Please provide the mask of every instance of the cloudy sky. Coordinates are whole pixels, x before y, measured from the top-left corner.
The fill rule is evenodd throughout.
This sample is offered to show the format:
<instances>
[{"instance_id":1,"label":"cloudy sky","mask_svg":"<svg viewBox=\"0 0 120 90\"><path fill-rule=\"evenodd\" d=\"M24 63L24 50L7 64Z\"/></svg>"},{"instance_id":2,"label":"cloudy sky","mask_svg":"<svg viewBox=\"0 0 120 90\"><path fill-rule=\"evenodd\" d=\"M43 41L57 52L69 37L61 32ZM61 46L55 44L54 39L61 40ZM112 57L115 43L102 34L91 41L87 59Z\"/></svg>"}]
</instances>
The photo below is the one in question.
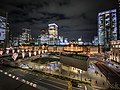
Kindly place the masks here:
<instances>
[{"instance_id":1,"label":"cloudy sky","mask_svg":"<svg viewBox=\"0 0 120 90\"><path fill-rule=\"evenodd\" d=\"M27 28L31 29L31 30L33 37L37 37L41 30L46 29L48 28L48 24L51 23L56 23L59 27L59 35L69 39L70 40L76 39L82 36L84 41L91 41L96 34L97 36L97 14L100 12L116 8L117 4L117 0L1 0L0 4L0 8L1 12L3 11L7 11L8 13L8 21L10 24L10 29L13 35L13 36L17 36L21 33L23 32L22 29L23 28Z\"/></svg>"}]
</instances>

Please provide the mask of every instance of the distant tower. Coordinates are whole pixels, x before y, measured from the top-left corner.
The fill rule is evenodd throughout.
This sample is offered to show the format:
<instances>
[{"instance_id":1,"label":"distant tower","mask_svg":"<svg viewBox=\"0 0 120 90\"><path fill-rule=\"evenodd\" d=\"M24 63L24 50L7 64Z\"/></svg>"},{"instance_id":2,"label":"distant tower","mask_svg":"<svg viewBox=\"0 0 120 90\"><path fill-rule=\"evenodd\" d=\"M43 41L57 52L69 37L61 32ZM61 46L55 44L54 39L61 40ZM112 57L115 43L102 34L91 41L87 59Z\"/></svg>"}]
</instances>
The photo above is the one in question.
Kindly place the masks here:
<instances>
[{"instance_id":1,"label":"distant tower","mask_svg":"<svg viewBox=\"0 0 120 90\"><path fill-rule=\"evenodd\" d=\"M6 11L6 17L0 16L0 42L2 46L0 46L1 47L5 48L10 46L9 39L9 24L7 20L8 14Z\"/></svg>"},{"instance_id":2,"label":"distant tower","mask_svg":"<svg viewBox=\"0 0 120 90\"><path fill-rule=\"evenodd\" d=\"M50 24L48 24L49 28L48 30L49 34L49 45L53 45L58 44L58 26L54 23Z\"/></svg>"},{"instance_id":3,"label":"distant tower","mask_svg":"<svg viewBox=\"0 0 120 90\"><path fill-rule=\"evenodd\" d=\"M69 44L68 39L69 38L64 38L64 44L67 45Z\"/></svg>"},{"instance_id":4,"label":"distant tower","mask_svg":"<svg viewBox=\"0 0 120 90\"><path fill-rule=\"evenodd\" d=\"M117 26L117 22L116 9L112 9L114 10L110 10L103 12L99 13L98 16L98 34L99 44L102 45L103 45L103 49L106 50L108 49L109 51L110 45L110 41L113 40L117 40L118 38Z\"/></svg>"},{"instance_id":5,"label":"distant tower","mask_svg":"<svg viewBox=\"0 0 120 90\"><path fill-rule=\"evenodd\" d=\"M120 0L118 0L118 4L117 13L117 19L118 31L119 41L120 39L120 35L119 37L120 33Z\"/></svg>"},{"instance_id":6,"label":"distant tower","mask_svg":"<svg viewBox=\"0 0 120 90\"><path fill-rule=\"evenodd\" d=\"M24 32L23 31L22 35L20 35L19 43L20 42L19 44L21 45L24 44L26 44L26 45L31 43L32 39L31 34L30 35L31 30L26 28L23 28Z\"/></svg>"},{"instance_id":7,"label":"distant tower","mask_svg":"<svg viewBox=\"0 0 120 90\"><path fill-rule=\"evenodd\" d=\"M62 45L64 41L63 38L63 36L59 36L59 44Z\"/></svg>"},{"instance_id":8,"label":"distant tower","mask_svg":"<svg viewBox=\"0 0 120 90\"><path fill-rule=\"evenodd\" d=\"M44 30L43 29L38 37L38 44L40 45L44 44L48 44L49 39L48 32Z\"/></svg>"},{"instance_id":9,"label":"distant tower","mask_svg":"<svg viewBox=\"0 0 120 90\"><path fill-rule=\"evenodd\" d=\"M78 38L78 45L82 45L83 44L82 37Z\"/></svg>"}]
</instances>

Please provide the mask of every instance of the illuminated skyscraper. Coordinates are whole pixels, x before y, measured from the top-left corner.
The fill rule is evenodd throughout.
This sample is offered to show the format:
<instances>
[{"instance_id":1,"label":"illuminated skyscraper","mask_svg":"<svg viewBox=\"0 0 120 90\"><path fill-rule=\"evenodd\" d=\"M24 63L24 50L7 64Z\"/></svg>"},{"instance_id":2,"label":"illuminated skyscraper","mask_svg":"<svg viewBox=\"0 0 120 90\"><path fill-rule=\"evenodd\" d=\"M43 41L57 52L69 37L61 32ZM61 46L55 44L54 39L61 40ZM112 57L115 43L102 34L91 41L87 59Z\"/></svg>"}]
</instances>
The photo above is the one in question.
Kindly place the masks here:
<instances>
[{"instance_id":1,"label":"illuminated skyscraper","mask_svg":"<svg viewBox=\"0 0 120 90\"><path fill-rule=\"evenodd\" d=\"M40 45L44 44L48 44L49 40L48 32L44 30L42 30L40 34L40 36L39 34L37 41L38 39L38 44Z\"/></svg>"},{"instance_id":2,"label":"illuminated skyscraper","mask_svg":"<svg viewBox=\"0 0 120 90\"><path fill-rule=\"evenodd\" d=\"M94 40L92 41L93 45L98 45L98 36L94 36Z\"/></svg>"},{"instance_id":3,"label":"illuminated skyscraper","mask_svg":"<svg viewBox=\"0 0 120 90\"><path fill-rule=\"evenodd\" d=\"M10 40L9 42L10 37L9 33L10 35L9 30L9 23L7 21L8 13L6 12L7 13L3 16L0 16L0 43L4 44L3 47L5 48L10 46ZM1 45L0 44L0 46L1 46Z\"/></svg>"},{"instance_id":4,"label":"illuminated skyscraper","mask_svg":"<svg viewBox=\"0 0 120 90\"><path fill-rule=\"evenodd\" d=\"M0 40L5 40L5 35L6 23L6 18L1 16L0 17Z\"/></svg>"},{"instance_id":5,"label":"illuminated skyscraper","mask_svg":"<svg viewBox=\"0 0 120 90\"><path fill-rule=\"evenodd\" d=\"M104 50L111 48L110 47L110 41L113 40L117 40L118 39L117 26L117 22L116 9L112 9L114 10L109 10L104 12L100 12L98 15L98 34L99 44L102 45L103 45Z\"/></svg>"},{"instance_id":6,"label":"illuminated skyscraper","mask_svg":"<svg viewBox=\"0 0 120 90\"><path fill-rule=\"evenodd\" d=\"M120 0L118 0L118 4L117 13L117 22L118 24L117 23L118 27L118 32L119 34L120 35ZM119 35L119 37L120 40L120 36Z\"/></svg>"},{"instance_id":7,"label":"illuminated skyscraper","mask_svg":"<svg viewBox=\"0 0 120 90\"><path fill-rule=\"evenodd\" d=\"M20 45L25 44L30 44L32 39L31 37L30 30L25 28L23 30L25 31L21 34L23 35L20 35L19 42Z\"/></svg>"},{"instance_id":8,"label":"illuminated skyscraper","mask_svg":"<svg viewBox=\"0 0 120 90\"><path fill-rule=\"evenodd\" d=\"M78 38L78 45L82 45L83 44L82 37Z\"/></svg>"},{"instance_id":9,"label":"illuminated skyscraper","mask_svg":"<svg viewBox=\"0 0 120 90\"><path fill-rule=\"evenodd\" d=\"M48 31L49 33L49 45L53 45L58 44L59 40L58 39L58 26L54 23L48 25L49 27Z\"/></svg>"},{"instance_id":10,"label":"illuminated skyscraper","mask_svg":"<svg viewBox=\"0 0 120 90\"><path fill-rule=\"evenodd\" d=\"M62 45L63 45L63 41L64 42L63 36L59 36L59 44Z\"/></svg>"}]
</instances>

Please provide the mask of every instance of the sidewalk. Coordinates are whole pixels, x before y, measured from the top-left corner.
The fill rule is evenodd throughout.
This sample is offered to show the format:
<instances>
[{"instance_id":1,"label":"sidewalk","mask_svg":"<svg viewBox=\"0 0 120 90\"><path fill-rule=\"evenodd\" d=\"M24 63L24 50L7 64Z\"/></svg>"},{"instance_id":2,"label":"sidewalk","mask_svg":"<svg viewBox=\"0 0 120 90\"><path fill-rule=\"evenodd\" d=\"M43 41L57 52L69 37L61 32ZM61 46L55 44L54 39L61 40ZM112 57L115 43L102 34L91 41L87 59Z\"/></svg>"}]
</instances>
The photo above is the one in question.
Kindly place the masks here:
<instances>
[{"instance_id":1,"label":"sidewalk","mask_svg":"<svg viewBox=\"0 0 120 90\"><path fill-rule=\"evenodd\" d=\"M94 69L89 68L88 71L89 74L91 78L92 82L93 83L91 83L93 88L102 89L108 89L109 87L109 86L108 82L106 78L94 64L93 67L94 65Z\"/></svg>"}]
</instances>

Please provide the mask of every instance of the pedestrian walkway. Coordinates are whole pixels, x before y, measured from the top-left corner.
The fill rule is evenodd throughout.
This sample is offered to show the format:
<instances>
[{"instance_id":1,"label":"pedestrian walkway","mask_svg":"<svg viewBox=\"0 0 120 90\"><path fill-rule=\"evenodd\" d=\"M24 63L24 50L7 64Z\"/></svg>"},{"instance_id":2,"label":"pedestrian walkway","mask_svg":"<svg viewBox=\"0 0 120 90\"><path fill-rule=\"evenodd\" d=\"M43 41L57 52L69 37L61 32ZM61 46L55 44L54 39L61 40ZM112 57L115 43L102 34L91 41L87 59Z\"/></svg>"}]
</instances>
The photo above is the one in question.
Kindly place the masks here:
<instances>
[{"instance_id":1,"label":"pedestrian walkway","mask_svg":"<svg viewBox=\"0 0 120 90\"><path fill-rule=\"evenodd\" d=\"M93 65L94 68L89 68L88 71L90 77L92 82L91 83L93 88L101 89L105 89L109 88L109 84L107 83L109 83L106 78L94 64Z\"/></svg>"}]
</instances>

